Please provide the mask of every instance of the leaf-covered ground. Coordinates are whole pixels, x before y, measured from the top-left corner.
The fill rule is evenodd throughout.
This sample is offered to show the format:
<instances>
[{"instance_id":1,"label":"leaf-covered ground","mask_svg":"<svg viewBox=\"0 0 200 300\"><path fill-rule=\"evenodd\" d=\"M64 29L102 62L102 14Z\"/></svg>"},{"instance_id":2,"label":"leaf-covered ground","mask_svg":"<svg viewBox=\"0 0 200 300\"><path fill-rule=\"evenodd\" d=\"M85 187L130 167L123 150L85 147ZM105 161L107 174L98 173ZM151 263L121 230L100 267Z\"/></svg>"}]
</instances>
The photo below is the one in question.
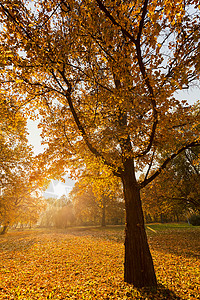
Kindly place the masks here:
<instances>
[{"instance_id":1,"label":"leaf-covered ground","mask_svg":"<svg viewBox=\"0 0 200 300\"><path fill-rule=\"evenodd\" d=\"M12 232L0 237L0 299L26 300L39 299L108 299L187 299L200 299L200 228L191 229L185 228L166 228L162 229L150 226L147 230L159 285L157 291L153 290L137 289L123 282L123 257L124 253L123 238L123 229L119 227L111 227L104 230L96 228L79 228L64 230L34 230L19 232Z\"/></svg>"}]
</instances>

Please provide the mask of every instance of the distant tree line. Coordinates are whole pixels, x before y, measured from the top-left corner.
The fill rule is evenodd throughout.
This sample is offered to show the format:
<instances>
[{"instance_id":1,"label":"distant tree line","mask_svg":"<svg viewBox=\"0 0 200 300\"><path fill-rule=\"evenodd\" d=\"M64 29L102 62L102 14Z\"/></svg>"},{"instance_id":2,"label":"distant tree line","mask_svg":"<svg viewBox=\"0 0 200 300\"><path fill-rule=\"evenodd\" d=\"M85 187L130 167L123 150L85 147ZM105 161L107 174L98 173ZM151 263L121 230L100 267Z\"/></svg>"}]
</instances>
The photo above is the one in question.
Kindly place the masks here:
<instances>
[{"instance_id":1,"label":"distant tree line","mask_svg":"<svg viewBox=\"0 0 200 300\"><path fill-rule=\"evenodd\" d=\"M58 199L52 198L47 199L48 205L47 210L43 214L41 218L40 225L50 227L52 226L58 228L65 228L69 226L79 226L96 225L105 226L109 224L119 225L124 224L125 220L125 212L124 203L122 199L116 196L111 198L106 195L102 195L102 199L98 199L94 194L91 187L87 187L84 191L80 189L77 184L74 188L68 197L64 195Z\"/></svg>"},{"instance_id":2,"label":"distant tree line","mask_svg":"<svg viewBox=\"0 0 200 300\"><path fill-rule=\"evenodd\" d=\"M165 223L170 222L189 221L191 216L200 214L200 167L199 160L200 146L194 149L186 150L172 162L168 170L163 172L158 178L142 190L142 199L145 221L146 223L157 222ZM106 189L101 187L100 192L95 193L96 185L88 184L84 187L80 184L76 184L69 196L63 196L59 199L51 198L47 199L48 204L48 208L41 218L41 226L53 226L59 228L64 228L68 226L81 225L99 225L104 226L108 224L118 225L125 223L125 209L122 194L122 190L120 185L116 185L112 192L110 187L110 192L106 193L109 189L108 184Z\"/></svg>"}]
</instances>

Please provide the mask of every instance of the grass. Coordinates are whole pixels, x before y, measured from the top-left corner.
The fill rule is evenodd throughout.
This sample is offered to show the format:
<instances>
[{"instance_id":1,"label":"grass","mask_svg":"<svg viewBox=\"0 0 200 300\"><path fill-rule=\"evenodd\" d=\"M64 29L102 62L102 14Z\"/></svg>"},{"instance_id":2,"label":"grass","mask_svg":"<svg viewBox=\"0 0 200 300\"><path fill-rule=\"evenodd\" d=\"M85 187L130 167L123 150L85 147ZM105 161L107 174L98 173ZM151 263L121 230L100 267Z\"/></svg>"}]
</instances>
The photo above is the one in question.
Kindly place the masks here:
<instances>
[{"instance_id":1,"label":"grass","mask_svg":"<svg viewBox=\"0 0 200 300\"><path fill-rule=\"evenodd\" d=\"M26 300L43 299L113 299L138 299L143 300L181 299L194 300L199 299L200 273L200 227L185 227L181 224L152 224L148 225L153 231L147 228L148 237L159 285L157 290L137 289L123 282L123 266L124 248L123 244L124 234L123 226L109 226L104 229L95 227L89 227L69 228L65 230L44 230L40 229L20 231L13 231L4 236L0 236L0 299Z\"/></svg>"},{"instance_id":2,"label":"grass","mask_svg":"<svg viewBox=\"0 0 200 300\"><path fill-rule=\"evenodd\" d=\"M163 224L159 223L156 223L152 224L148 224L147 226L155 230L159 231L163 230L176 229L184 229L184 230L186 229L199 230L200 228L199 226L195 227L187 223L161 223Z\"/></svg>"}]
</instances>

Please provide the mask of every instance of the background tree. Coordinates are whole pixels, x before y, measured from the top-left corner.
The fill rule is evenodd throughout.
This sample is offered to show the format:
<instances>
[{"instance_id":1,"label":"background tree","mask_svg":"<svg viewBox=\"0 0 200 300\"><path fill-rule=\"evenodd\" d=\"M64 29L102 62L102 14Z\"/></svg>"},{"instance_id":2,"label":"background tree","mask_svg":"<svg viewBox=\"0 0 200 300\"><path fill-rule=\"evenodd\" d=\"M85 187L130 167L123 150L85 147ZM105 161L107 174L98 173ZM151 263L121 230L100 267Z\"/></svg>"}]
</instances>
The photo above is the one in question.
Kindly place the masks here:
<instances>
[{"instance_id":1,"label":"background tree","mask_svg":"<svg viewBox=\"0 0 200 300\"><path fill-rule=\"evenodd\" d=\"M43 156L41 166L47 165L46 175L48 171L61 176L67 166L72 168L90 166L101 168L122 179L126 212L126 224L124 276L126 281L138 287L156 285L156 278L147 240L139 191L156 178L171 160L186 149L199 144L198 122L191 113L192 108L174 98L174 92L190 86L193 81L199 78L199 5L197 0L176 1L162 0L127 1L124 3L116 1L80 1L74 0L66 1L36 1L30 6L29 1L17 0L4 0L0 2L3 27L1 34L2 46L11 52L9 59L12 63L12 68L6 68L3 75L6 80L5 86L11 85L13 89L7 90L8 97L23 94L20 101L29 104L29 113L32 107L37 108L42 117L43 135L49 147ZM159 149L166 144L166 157L159 161ZM147 170L142 183L136 179L136 172Z\"/></svg>"},{"instance_id":2,"label":"background tree","mask_svg":"<svg viewBox=\"0 0 200 300\"><path fill-rule=\"evenodd\" d=\"M118 192L112 193L112 195L104 190L104 194L101 190L95 190L95 186L90 183L90 184L85 185L85 180L84 183L80 181L75 185L69 196L72 200L74 206L74 210L77 221L77 224L84 225L92 224L104 226L108 223L109 224L123 224L124 218L124 205L123 198L119 197L120 193Z\"/></svg>"},{"instance_id":3,"label":"background tree","mask_svg":"<svg viewBox=\"0 0 200 300\"><path fill-rule=\"evenodd\" d=\"M63 195L59 198L50 198L46 199L47 205L46 209L42 214L40 220L40 226L50 227L52 226L58 228L66 228L67 226L71 226L75 224L75 217L73 204L71 200L65 195Z\"/></svg>"},{"instance_id":4,"label":"background tree","mask_svg":"<svg viewBox=\"0 0 200 300\"><path fill-rule=\"evenodd\" d=\"M84 189L80 189L76 184L70 194L70 199L71 197L74 207L75 214L76 216L77 224L82 225L95 225L99 223L99 221L101 214L101 210L99 206L96 198L93 192L91 186L90 188L88 187Z\"/></svg>"},{"instance_id":5,"label":"background tree","mask_svg":"<svg viewBox=\"0 0 200 300\"><path fill-rule=\"evenodd\" d=\"M32 147L28 146L26 124L26 120L23 116L22 112L19 110L15 99L8 99L5 94L5 90L1 86L0 99L0 155L0 188L2 188L7 184L12 183L14 179L17 172L21 172L25 169L27 169L31 162L32 152L31 148Z\"/></svg>"},{"instance_id":6,"label":"background tree","mask_svg":"<svg viewBox=\"0 0 200 300\"><path fill-rule=\"evenodd\" d=\"M1 79L0 83L1 87L0 96L0 223L3 229L2 228L1 234L5 233L8 227L18 223L31 225L37 222L40 212L44 207L44 202L42 198L38 193L39 192L38 187L39 177L36 182L30 179L34 170L34 162L32 149L28 143L27 137L26 118L22 111L19 97L12 97L12 86L9 87L10 97L6 94L6 85L3 84L5 78L3 78L3 58L7 60L7 67L11 69L11 62L9 62L9 51L1 52L0 61L0 69Z\"/></svg>"},{"instance_id":7,"label":"background tree","mask_svg":"<svg viewBox=\"0 0 200 300\"><path fill-rule=\"evenodd\" d=\"M142 199L144 210L146 214L154 215L160 215L161 221L165 214L168 218L175 216L178 222L180 216L182 216L185 212L185 216L192 212L196 212L200 211L200 177L199 150L199 146L194 149L190 149L186 150L179 156L172 161L168 169L164 172L162 172L162 176L159 177L142 191Z\"/></svg>"},{"instance_id":8,"label":"background tree","mask_svg":"<svg viewBox=\"0 0 200 300\"><path fill-rule=\"evenodd\" d=\"M80 180L78 182L78 192L75 187L75 193L77 192L77 195L81 194L83 190L87 199L87 194L90 195L90 200L94 203L94 207L99 207L98 210L101 216L101 225L104 226L106 225L106 219L109 220L106 216L108 213L108 216L112 214L111 212L113 209L113 213L117 219L117 207L119 213L119 210L121 214L120 218L123 219L123 204L124 204L122 192L122 186L120 181L117 177L113 176L112 171L105 169L104 165L100 164L96 162L95 166L87 163L87 167L83 170L82 168L81 176Z\"/></svg>"},{"instance_id":9,"label":"background tree","mask_svg":"<svg viewBox=\"0 0 200 300\"><path fill-rule=\"evenodd\" d=\"M7 183L3 188L2 194L0 196L0 223L3 227L1 233L5 233L9 227L20 225L21 226L27 226L31 227L32 225L36 224L39 218L40 214L45 208L45 201L41 195L41 192L33 182L28 182L29 178L25 172L19 174L19 171L8 185Z\"/></svg>"},{"instance_id":10,"label":"background tree","mask_svg":"<svg viewBox=\"0 0 200 300\"><path fill-rule=\"evenodd\" d=\"M40 217L39 224L42 227L51 227L55 225L54 220L55 214L57 211L55 204L57 200L56 198L50 197L46 199L46 210L42 213Z\"/></svg>"},{"instance_id":11,"label":"background tree","mask_svg":"<svg viewBox=\"0 0 200 300\"><path fill-rule=\"evenodd\" d=\"M55 224L55 227L60 228L66 228L67 226L74 225L75 223L75 217L73 205L72 201L67 197L64 195L60 197L56 202L58 208L55 214L54 220Z\"/></svg>"}]
</instances>

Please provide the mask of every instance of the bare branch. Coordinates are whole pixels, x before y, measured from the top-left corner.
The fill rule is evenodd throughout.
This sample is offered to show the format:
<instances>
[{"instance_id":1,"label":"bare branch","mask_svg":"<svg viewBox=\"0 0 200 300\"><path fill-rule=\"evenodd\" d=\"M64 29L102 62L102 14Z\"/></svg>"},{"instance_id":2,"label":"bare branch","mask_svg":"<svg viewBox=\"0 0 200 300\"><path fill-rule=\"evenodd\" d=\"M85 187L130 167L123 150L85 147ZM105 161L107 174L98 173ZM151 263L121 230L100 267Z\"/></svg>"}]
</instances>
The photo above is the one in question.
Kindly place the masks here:
<instances>
[{"instance_id":1,"label":"bare branch","mask_svg":"<svg viewBox=\"0 0 200 300\"><path fill-rule=\"evenodd\" d=\"M181 153L185 150L190 148L193 147L200 146L200 141L194 141L186 145L181 148L175 153L173 154L165 160L161 166L160 166L156 172L147 179L140 183L140 189L144 188L144 187L152 181L160 174L162 170L164 170L171 161Z\"/></svg>"},{"instance_id":2,"label":"bare branch","mask_svg":"<svg viewBox=\"0 0 200 300\"><path fill-rule=\"evenodd\" d=\"M186 151L184 153L186 157L193 169L197 175L200 175L199 171L198 170L193 163L191 158L189 156Z\"/></svg>"},{"instance_id":3,"label":"bare branch","mask_svg":"<svg viewBox=\"0 0 200 300\"><path fill-rule=\"evenodd\" d=\"M140 41L141 36L144 24L144 20L147 12L148 0L145 0L144 3L142 10L142 16L140 21L139 30L137 36L137 41Z\"/></svg>"},{"instance_id":4,"label":"bare branch","mask_svg":"<svg viewBox=\"0 0 200 300\"><path fill-rule=\"evenodd\" d=\"M146 180L148 176L153 162L155 151L154 151L152 155L151 161L150 161L148 169L146 174L145 177L144 182Z\"/></svg>"}]
</instances>

